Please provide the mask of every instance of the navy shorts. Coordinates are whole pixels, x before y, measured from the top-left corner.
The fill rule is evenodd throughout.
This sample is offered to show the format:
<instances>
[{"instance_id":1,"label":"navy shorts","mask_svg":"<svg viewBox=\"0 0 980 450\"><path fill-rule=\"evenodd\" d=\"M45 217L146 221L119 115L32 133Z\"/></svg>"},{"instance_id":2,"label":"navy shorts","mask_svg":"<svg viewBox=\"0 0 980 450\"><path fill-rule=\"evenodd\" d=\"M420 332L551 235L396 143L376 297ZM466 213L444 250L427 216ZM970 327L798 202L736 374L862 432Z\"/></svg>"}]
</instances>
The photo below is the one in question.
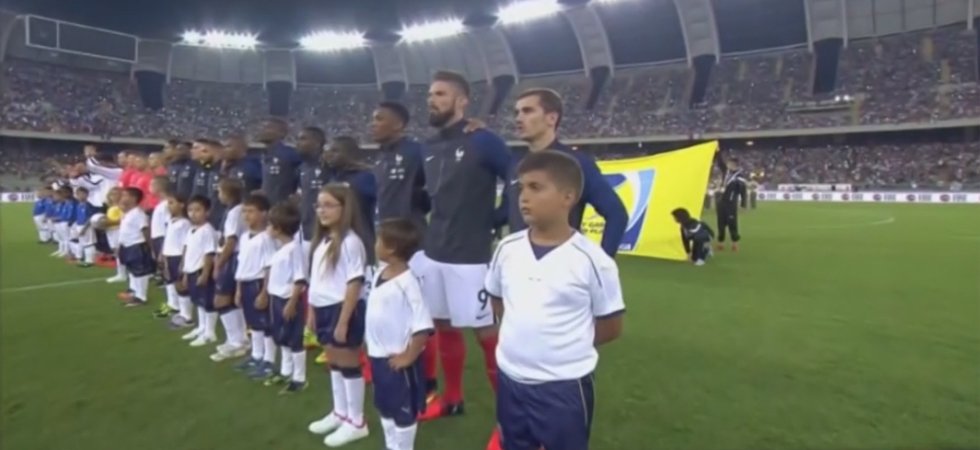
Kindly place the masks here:
<instances>
[{"instance_id":1,"label":"navy shorts","mask_svg":"<svg viewBox=\"0 0 980 450\"><path fill-rule=\"evenodd\" d=\"M153 253L155 260L160 254L161 256L163 245L164 239L162 236L157 238L152 238L151 242Z\"/></svg>"},{"instance_id":2,"label":"navy shorts","mask_svg":"<svg viewBox=\"0 0 980 450\"><path fill-rule=\"evenodd\" d=\"M374 403L381 417L393 420L400 427L410 426L416 422L418 414L424 411L426 395L421 358L410 367L399 371L394 370L389 366L387 358L375 358L371 357L370 361L374 391Z\"/></svg>"},{"instance_id":3,"label":"navy shorts","mask_svg":"<svg viewBox=\"0 0 980 450\"><path fill-rule=\"evenodd\" d=\"M235 273L237 269L237 254L232 254L228 262L222 266L215 281L216 285L216 294L226 296L234 296L237 285L235 278Z\"/></svg>"},{"instance_id":4,"label":"navy shorts","mask_svg":"<svg viewBox=\"0 0 980 450\"><path fill-rule=\"evenodd\" d=\"M247 325L251 330L266 332L269 327L269 309L261 310L256 309L255 304L256 300L263 288L263 280L254 280L250 281L241 281L241 306Z\"/></svg>"},{"instance_id":5,"label":"navy shorts","mask_svg":"<svg viewBox=\"0 0 980 450\"><path fill-rule=\"evenodd\" d=\"M323 307L314 307L313 310L316 334L318 341L321 345L343 348L360 348L364 341L366 304L365 300L359 300L356 305L349 320L346 342L338 343L334 338L334 332L341 314L342 303Z\"/></svg>"},{"instance_id":6,"label":"navy shorts","mask_svg":"<svg viewBox=\"0 0 980 450\"><path fill-rule=\"evenodd\" d=\"M119 252L119 260L126 268L131 275L138 277L147 276L153 274L156 270L156 265L150 252L146 245L141 244L130 246L121 246Z\"/></svg>"},{"instance_id":7,"label":"navy shorts","mask_svg":"<svg viewBox=\"0 0 980 450\"><path fill-rule=\"evenodd\" d=\"M282 347L288 348L295 352L304 350L303 340L303 336L306 320L306 306L305 301L300 301L296 306L296 314L292 320L286 320L283 316L283 310L289 299L275 296L270 296L270 331L276 344Z\"/></svg>"},{"instance_id":8,"label":"navy shorts","mask_svg":"<svg viewBox=\"0 0 980 450\"><path fill-rule=\"evenodd\" d=\"M180 269L180 265L182 257L180 256L165 256L166 264L166 271L163 275L164 279L167 284L177 284L182 278L183 274ZM188 295L189 292L186 286L184 290L177 289L177 294L183 296Z\"/></svg>"},{"instance_id":9,"label":"navy shorts","mask_svg":"<svg viewBox=\"0 0 980 450\"><path fill-rule=\"evenodd\" d=\"M209 279L205 286L201 287L197 285L197 281L201 274L201 270L194 273L188 274L188 288L192 302L196 305L203 308L207 312L225 312L234 308L234 304L220 309L215 308L215 284L213 279Z\"/></svg>"},{"instance_id":10,"label":"navy shorts","mask_svg":"<svg viewBox=\"0 0 980 450\"><path fill-rule=\"evenodd\" d=\"M592 374L580 379L550 382L539 384L522 384L508 377L498 370L497 419L501 429L502 445L503 450L536 450L543 447L549 450L588 450L594 407L594 379Z\"/></svg>"}]
</instances>

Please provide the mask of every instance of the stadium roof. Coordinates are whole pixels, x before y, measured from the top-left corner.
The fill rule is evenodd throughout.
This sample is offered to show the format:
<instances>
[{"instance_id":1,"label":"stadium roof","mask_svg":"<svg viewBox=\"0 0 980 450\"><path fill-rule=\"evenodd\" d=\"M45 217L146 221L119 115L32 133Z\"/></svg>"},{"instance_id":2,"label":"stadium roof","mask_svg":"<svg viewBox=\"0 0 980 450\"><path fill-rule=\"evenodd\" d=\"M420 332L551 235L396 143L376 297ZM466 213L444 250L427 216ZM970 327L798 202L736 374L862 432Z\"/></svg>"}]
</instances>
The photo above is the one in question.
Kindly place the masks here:
<instances>
[{"instance_id":1,"label":"stadium roof","mask_svg":"<svg viewBox=\"0 0 980 450\"><path fill-rule=\"evenodd\" d=\"M516 72L527 75L581 70L588 67L633 65L685 59L692 56L743 52L807 44L811 40L833 37L853 38L894 33L966 21L973 0L559 0L569 11L536 21L500 28ZM460 17L472 28L493 24L500 8L518 0L231 0L108 0L86 1L40 0L8 0L17 11L133 34L140 37L176 41L184 30L216 28L255 33L263 44L273 47L293 47L304 34L325 29L365 31L370 39L393 42L402 26L449 17ZM330 82L346 83L377 78L371 53L365 49L335 56L334 70L341 66L344 73L334 73ZM434 51L420 51L417 59L431 58ZM311 72L303 69L303 57L297 57L298 72ZM468 46L456 43L456 51L466 54ZM589 8L574 8L589 3Z\"/></svg>"}]
</instances>

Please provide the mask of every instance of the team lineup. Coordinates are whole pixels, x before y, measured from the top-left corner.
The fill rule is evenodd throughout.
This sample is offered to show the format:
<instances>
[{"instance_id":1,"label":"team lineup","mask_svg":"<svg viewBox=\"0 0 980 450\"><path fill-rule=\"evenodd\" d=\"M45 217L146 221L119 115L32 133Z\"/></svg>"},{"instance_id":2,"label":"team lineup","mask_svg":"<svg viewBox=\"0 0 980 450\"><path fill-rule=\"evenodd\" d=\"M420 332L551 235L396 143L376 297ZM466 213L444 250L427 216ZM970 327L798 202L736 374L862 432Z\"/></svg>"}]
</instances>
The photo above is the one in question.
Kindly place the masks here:
<instances>
[{"instance_id":1,"label":"team lineup","mask_svg":"<svg viewBox=\"0 0 980 450\"><path fill-rule=\"evenodd\" d=\"M85 146L85 163L63 168L66 183L44 191L33 211L41 240L59 242L54 256L74 255L84 266L97 263L97 250L114 255L117 274L109 282L129 282L121 297L130 308L146 305L154 274L163 275L167 302L154 314L165 318L195 348L217 343L218 322L226 337L210 357L217 362L236 358L235 369L286 394L300 392L308 386L304 331L313 332L328 361L332 400L324 415L307 426L333 448L368 437L364 412L366 377L370 378L387 449L413 449L419 422L464 414L463 371L466 352L464 329L472 329L483 355L486 374L496 396L496 415L487 449L588 449L594 403L594 374L598 361L597 347L620 336L625 307L614 257L628 222L627 210L590 155L561 144L557 132L562 116L562 99L551 90L535 89L520 94L514 109L518 132L531 151L513 155L504 141L478 121L465 118L470 86L459 73L436 72L428 92L429 123L438 131L424 143L403 135L410 115L402 104L383 101L374 112L370 134L381 150L374 167L359 162L357 140L341 136L328 143L324 131L312 126L301 129L294 148L285 144L289 126L278 118L265 121L255 137L266 146L260 155L251 154L244 136L168 143L162 154L121 153L114 164L93 146ZM578 233L587 204L606 220L601 246ZM691 261L703 261L710 252L691 217L674 212L683 229L692 227ZM511 234L493 245L505 225ZM505 186L498 205L497 184Z\"/></svg>"}]
</instances>

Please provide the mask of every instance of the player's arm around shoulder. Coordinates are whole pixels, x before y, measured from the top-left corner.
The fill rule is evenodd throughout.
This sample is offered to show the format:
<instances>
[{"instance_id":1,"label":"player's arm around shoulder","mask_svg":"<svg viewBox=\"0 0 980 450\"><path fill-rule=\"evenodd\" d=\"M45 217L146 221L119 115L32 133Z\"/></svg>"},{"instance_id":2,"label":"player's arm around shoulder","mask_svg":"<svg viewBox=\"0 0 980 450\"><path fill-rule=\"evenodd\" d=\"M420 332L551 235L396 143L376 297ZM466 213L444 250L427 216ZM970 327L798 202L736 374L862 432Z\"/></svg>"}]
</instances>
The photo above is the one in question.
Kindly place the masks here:
<instances>
[{"instance_id":1,"label":"player's arm around shoulder","mask_svg":"<svg viewBox=\"0 0 980 450\"><path fill-rule=\"evenodd\" d=\"M592 260L594 265L590 288L592 311L595 321L595 335L594 344L598 346L606 344L619 338L622 333L625 308L618 268L614 260L596 245L590 242L591 246Z\"/></svg>"}]
</instances>

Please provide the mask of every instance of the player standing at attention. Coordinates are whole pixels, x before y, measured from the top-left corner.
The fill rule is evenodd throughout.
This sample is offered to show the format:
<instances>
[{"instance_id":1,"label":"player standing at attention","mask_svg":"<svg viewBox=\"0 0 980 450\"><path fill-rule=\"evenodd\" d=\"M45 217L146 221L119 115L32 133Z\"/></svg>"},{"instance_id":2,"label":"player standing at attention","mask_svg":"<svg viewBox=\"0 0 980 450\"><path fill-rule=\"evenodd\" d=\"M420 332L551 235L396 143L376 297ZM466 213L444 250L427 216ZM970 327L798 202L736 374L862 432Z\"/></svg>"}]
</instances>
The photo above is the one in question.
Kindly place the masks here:
<instances>
[{"instance_id":1,"label":"player standing at attention","mask_svg":"<svg viewBox=\"0 0 980 450\"><path fill-rule=\"evenodd\" d=\"M154 260L157 262L158 273L163 274L163 262L162 251L168 225L170 221L170 208L167 200L171 196L169 179L165 176L155 176L150 185L150 190L156 198L163 199L153 208L150 218L150 235ZM165 318L178 311L179 307L176 296L172 296L168 294L166 299L154 313L154 317Z\"/></svg>"},{"instance_id":2,"label":"player standing at attention","mask_svg":"<svg viewBox=\"0 0 980 450\"><path fill-rule=\"evenodd\" d=\"M429 123L440 131L427 144L424 155L426 189L431 199L432 211L424 245L427 261L421 274L423 293L436 325L440 357L445 377L445 397L440 400L435 398L428 405L422 420L463 414L462 378L466 352L461 328L473 328L483 351L487 375L494 389L497 381L495 353L497 333L492 312L482 287L490 258L495 211L497 179L506 180L510 162L510 150L500 137L486 130L477 130L471 133L463 132L468 123L464 118L469 99L469 84L461 74L442 71L435 74L428 93ZM491 439L492 446L498 437L496 430Z\"/></svg>"},{"instance_id":3,"label":"player standing at attention","mask_svg":"<svg viewBox=\"0 0 980 450\"><path fill-rule=\"evenodd\" d=\"M307 387L306 376L306 351L303 345L303 332L307 308L303 298L307 284L307 255L303 252L301 242L296 237L301 225L300 213L295 205L287 201L272 207L269 216L269 233L280 244L275 253L270 257L264 295L260 295L258 305L261 309L270 308L270 330L277 345L282 349L280 373L264 381L266 386L285 385L279 394L287 394L302 391Z\"/></svg>"},{"instance_id":4,"label":"player standing at attention","mask_svg":"<svg viewBox=\"0 0 980 450\"><path fill-rule=\"evenodd\" d=\"M221 168L221 178L236 180L242 184L244 194L248 194L259 189L261 185L262 173L261 161L248 155L248 146L244 137L236 134L227 138L224 144L223 149Z\"/></svg>"},{"instance_id":5,"label":"player standing at attention","mask_svg":"<svg viewBox=\"0 0 980 450\"><path fill-rule=\"evenodd\" d=\"M189 292L192 301L198 311L198 325L196 329L184 335L182 339L191 341L191 347L200 347L216 341L217 313L214 309L214 300L215 284L213 278L214 256L217 250L218 234L209 221L209 216L211 207L209 198L201 195L195 195L189 199L187 206L188 215L191 225L185 244L182 265L183 278L181 283Z\"/></svg>"},{"instance_id":6,"label":"player standing at attention","mask_svg":"<svg viewBox=\"0 0 980 450\"><path fill-rule=\"evenodd\" d=\"M235 366L237 370L246 372L251 379L264 380L275 374L274 362L277 348L269 328L269 316L267 307L258 309L258 301L265 289L266 270L269 260L276 251L274 239L269 235L267 215L270 209L269 201L263 194L250 194L242 204L242 214L247 230L240 235L235 278L237 285L235 296L235 303L243 312L247 325L251 330L251 356Z\"/></svg>"},{"instance_id":7,"label":"player standing at attention","mask_svg":"<svg viewBox=\"0 0 980 450\"><path fill-rule=\"evenodd\" d=\"M170 326L174 329L181 329L193 326L194 308L186 285L180 282L182 278L181 262L184 252L185 245L192 225L187 218L187 199L179 196L172 192L165 195L169 218L161 251L161 259L160 264L163 268L163 274L168 305L176 305L179 313L172 318Z\"/></svg>"},{"instance_id":8,"label":"player standing at attention","mask_svg":"<svg viewBox=\"0 0 980 450\"><path fill-rule=\"evenodd\" d=\"M130 187L122 190L120 201L120 207L123 213L119 228L119 262L125 266L129 275L129 290L132 296L126 302L126 307L142 306L147 304L150 277L155 271L156 267L152 255L150 244L149 223L147 215L139 206L143 199L143 193L138 188Z\"/></svg>"},{"instance_id":9,"label":"player standing at attention","mask_svg":"<svg viewBox=\"0 0 980 450\"><path fill-rule=\"evenodd\" d=\"M373 251L369 252L364 244L368 226L363 223L361 211L356 195L351 187L341 184L328 184L321 191L317 199L317 213L318 223L311 245L309 300L315 316L316 333L319 341L326 349L330 366L333 410L309 425L309 431L318 434L328 434L323 442L329 447L337 447L367 437L369 432L364 415L365 382L360 365L359 352L364 340L365 300L365 281L370 275L369 266L373 265Z\"/></svg>"},{"instance_id":10,"label":"player standing at attention","mask_svg":"<svg viewBox=\"0 0 980 450\"><path fill-rule=\"evenodd\" d=\"M299 174L300 180L299 185L300 193L299 204L302 220L302 225L301 229L302 239L307 247L312 239L317 222L316 215L316 200L322 187L325 183L323 156L324 148L326 144L326 138L322 129L315 127L304 127L299 134L296 149L302 161L299 168Z\"/></svg>"},{"instance_id":11,"label":"player standing at attention","mask_svg":"<svg viewBox=\"0 0 980 450\"><path fill-rule=\"evenodd\" d=\"M493 302L495 315L500 318L500 340L496 351L500 370L497 397L497 417L502 433L502 448L506 450L588 450L594 405L594 373L598 360L597 347L618 338L622 329L622 316L625 310L617 266L604 250L571 227L567 218L579 202L584 183L582 172L575 159L562 152L544 151L528 154L517 168L520 210L529 229L507 236L498 245L486 279L485 288Z\"/></svg>"},{"instance_id":12,"label":"player standing at attention","mask_svg":"<svg viewBox=\"0 0 980 450\"><path fill-rule=\"evenodd\" d=\"M191 144L175 140L169 140L164 150L164 156L167 161L167 175L177 197L186 199L190 197L194 186L196 162L191 159Z\"/></svg>"},{"instance_id":13,"label":"player standing at attention","mask_svg":"<svg viewBox=\"0 0 980 450\"><path fill-rule=\"evenodd\" d=\"M714 236L714 231L704 222L691 217L690 213L684 208L678 208L672 211L672 215L674 219L680 226L681 238L685 251L692 262L697 266L701 266L705 264L706 260L711 254L711 241Z\"/></svg>"},{"instance_id":14,"label":"player standing at attention","mask_svg":"<svg viewBox=\"0 0 980 450\"><path fill-rule=\"evenodd\" d=\"M301 160L296 149L283 143L288 134L288 125L284 120L277 118L270 118L264 122L257 136L257 140L265 145L266 149L262 156L262 180L261 189L268 197L272 205L277 205L289 199L297 190L299 186L299 175L298 171Z\"/></svg>"},{"instance_id":15,"label":"player standing at attention","mask_svg":"<svg viewBox=\"0 0 980 450\"><path fill-rule=\"evenodd\" d=\"M377 184L371 167L361 162L357 158L362 152L356 139L349 136L340 136L333 139L328 149L324 152L323 157L326 184L340 183L350 186L357 198L360 209L361 218L366 227L365 242L374 242L374 229L377 198ZM368 249L368 254L373 254L373 249Z\"/></svg>"},{"instance_id":16,"label":"player standing at attention","mask_svg":"<svg viewBox=\"0 0 980 450\"><path fill-rule=\"evenodd\" d=\"M606 219L602 240L602 247L608 255L614 256L617 252L629 220L627 211L622 201L600 171L594 158L586 152L574 150L558 140L557 131L563 117L563 101L555 91L548 89L531 89L520 93L515 106L515 121L519 137L528 144L531 153L547 150L556 150L567 154L576 160L582 169L584 180L584 187L580 200L572 209L569 219L571 226L577 230L581 227L585 205L591 205L599 215ZM517 199L519 194L516 174L512 174L504 190L502 208L506 208L507 225L512 233L526 228ZM519 161L515 157L514 165L515 171Z\"/></svg>"},{"instance_id":17,"label":"player standing at attention","mask_svg":"<svg viewBox=\"0 0 980 450\"><path fill-rule=\"evenodd\" d=\"M219 182L221 178L221 163L220 159L222 148L221 144L211 139L195 139L191 152L195 156L196 166L193 183L191 190L191 196L202 196L208 198L210 204L208 220L214 229L218 230L222 229L225 209L219 198Z\"/></svg>"},{"instance_id":18,"label":"player standing at attention","mask_svg":"<svg viewBox=\"0 0 980 450\"><path fill-rule=\"evenodd\" d=\"M243 196L243 186L240 180L225 178L220 181L218 185L220 200L226 209L221 236L221 245L216 256L213 272L215 283L215 308L218 313L226 335L226 342L218 346L216 353L211 355L211 359L216 362L243 356L248 352L248 340L244 313L234 302L237 286L235 275L237 268L239 245L239 239L246 231L246 226L243 220L241 201Z\"/></svg>"},{"instance_id":19,"label":"player standing at attention","mask_svg":"<svg viewBox=\"0 0 980 450\"><path fill-rule=\"evenodd\" d=\"M433 329L432 319L424 303L418 279L409 268L409 260L418 252L422 234L410 219L388 219L380 223L374 252L385 264L372 281L373 286L367 305L365 324L367 345L374 378L374 402L380 415L387 449L398 450L413 450L417 429L417 415L425 405L425 388L422 384L422 362L419 358Z\"/></svg>"},{"instance_id":20,"label":"player standing at attention","mask_svg":"<svg viewBox=\"0 0 980 450\"><path fill-rule=\"evenodd\" d=\"M722 174L723 178L720 196L716 200L717 205L718 239L717 250L724 250L724 244L726 237L726 230L730 231L732 240L732 251L737 251L740 238L738 226L738 207L746 209L747 193L747 180L739 168L736 160L732 159L726 164L725 156L719 153L716 157L716 164Z\"/></svg>"}]
</instances>

